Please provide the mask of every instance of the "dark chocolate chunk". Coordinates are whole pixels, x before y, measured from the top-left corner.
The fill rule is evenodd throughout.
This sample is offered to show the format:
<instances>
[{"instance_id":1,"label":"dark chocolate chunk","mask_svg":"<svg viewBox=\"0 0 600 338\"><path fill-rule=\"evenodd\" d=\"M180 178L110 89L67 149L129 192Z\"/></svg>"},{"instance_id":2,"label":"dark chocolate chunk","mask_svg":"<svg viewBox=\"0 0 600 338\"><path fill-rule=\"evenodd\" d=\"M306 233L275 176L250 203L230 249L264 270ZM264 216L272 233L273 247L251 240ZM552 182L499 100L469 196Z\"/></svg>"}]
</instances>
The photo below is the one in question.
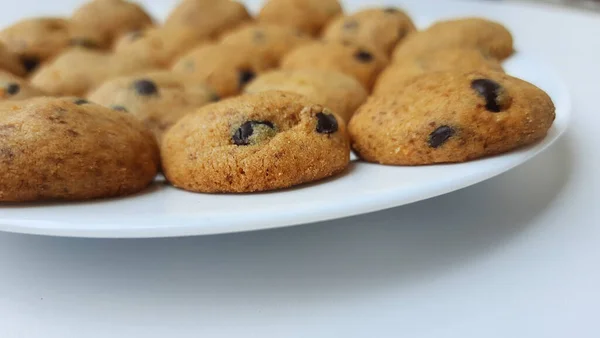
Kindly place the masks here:
<instances>
[{"instance_id":1,"label":"dark chocolate chunk","mask_svg":"<svg viewBox=\"0 0 600 338\"><path fill-rule=\"evenodd\" d=\"M486 79L477 79L471 82L471 86L477 93L485 99L486 103L485 107L488 111L497 113L502 110L501 104L499 101L499 97L502 90L501 85L496 82L492 80Z\"/></svg>"},{"instance_id":2,"label":"dark chocolate chunk","mask_svg":"<svg viewBox=\"0 0 600 338\"><path fill-rule=\"evenodd\" d=\"M145 96L149 96L158 94L158 89L155 83L152 81L146 79L142 79L136 81L133 86L136 91L139 95Z\"/></svg>"},{"instance_id":3,"label":"dark chocolate chunk","mask_svg":"<svg viewBox=\"0 0 600 338\"><path fill-rule=\"evenodd\" d=\"M433 148L437 148L444 144L447 140L455 134L454 129L446 125L443 125L434 130L429 136L429 140L428 141L429 145Z\"/></svg>"},{"instance_id":4,"label":"dark chocolate chunk","mask_svg":"<svg viewBox=\"0 0 600 338\"><path fill-rule=\"evenodd\" d=\"M250 138L254 133L255 127L259 125L263 125L268 127L274 130L274 125L268 121L248 121L243 124L237 129L232 137L234 144L239 145L246 145L250 144Z\"/></svg>"},{"instance_id":5,"label":"dark chocolate chunk","mask_svg":"<svg viewBox=\"0 0 600 338\"><path fill-rule=\"evenodd\" d=\"M252 70L241 70L239 73L239 78L238 76L239 83L239 87L242 88L248 83L254 79L256 75Z\"/></svg>"},{"instance_id":6,"label":"dark chocolate chunk","mask_svg":"<svg viewBox=\"0 0 600 338\"><path fill-rule=\"evenodd\" d=\"M338 131L338 123L334 115L330 114L322 113L323 112L315 114L318 120L316 130L318 133L325 134L330 134L334 133Z\"/></svg>"},{"instance_id":7,"label":"dark chocolate chunk","mask_svg":"<svg viewBox=\"0 0 600 338\"><path fill-rule=\"evenodd\" d=\"M10 95L15 95L19 93L21 88L19 84L15 83L12 83L8 84L5 90L6 93Z\"/></svg>"},{"instance_id":8,"label":"dark chocolate chunk","mask_svg":"<svg viewBox=\"0 0 600 338\"><path fill-rule=\"evenodd\" d=\"M373 55L370 53L364 50L358 50L354 55L354 57L358 60L363 63L367 63L372 61L373 59Z\"/></svg>"}]
</instances>

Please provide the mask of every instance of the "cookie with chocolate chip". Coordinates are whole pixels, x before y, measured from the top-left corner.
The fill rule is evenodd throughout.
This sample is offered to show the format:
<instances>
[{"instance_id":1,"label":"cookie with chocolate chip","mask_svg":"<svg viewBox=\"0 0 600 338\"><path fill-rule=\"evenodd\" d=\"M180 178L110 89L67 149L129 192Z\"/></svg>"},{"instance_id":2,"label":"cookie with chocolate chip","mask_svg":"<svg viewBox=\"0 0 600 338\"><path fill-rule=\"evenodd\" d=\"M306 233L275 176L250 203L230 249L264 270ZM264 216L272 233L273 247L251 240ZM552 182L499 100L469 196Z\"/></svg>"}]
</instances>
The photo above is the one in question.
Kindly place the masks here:
<instances>
[{"instance_id":1,"label":"cookie with chocolate chip","mask_svg":"<svg viewBox=\"0 0 600 338\"><path fill-rule=\"evenodd\" d=\"M379 51L367 48L342 43L333 41L329 42L320 41L299 47L285 56L281 64L281 68L290 70L309 69L321 69L338 71L352 76L358 80L367 90L371 90L378 75L384 69L388 62L386 55Z\"/></svg>"},{"instance_id":2,"label":"cookie with chocolate chip","mask_svg":"<svg viewBox=\"0 0 600 338\"><path fill-rule=\"evenodd\" d=\"M175 73L163 71L159 72L144 73L126 77L120 77L109 80L88 95L88 100L119 111L130 114L141 120L160 139L163 133L185 114L197 108L219 99L215 92L204 84Z\"/></svg>"},{"instance_id":3,"label":"cookie with chocolate chip","mask_svg":"<svg viewBox=\"0 0 600 338\"><path fill-rule=\"evenodd\" d=\"M349 165L349 142L344 121L339 116L320 105L315 104L297 94L273 91L254 94L248 94L226 100L206 106L183 118L166 133L161 146L163 170L167 178L174 186L195 192L216 193L230 192L235 193L264 191L285 188L322 179L341 172Z\"/></svg>"},{"instance_id":4,"label":"cookie with chocolate chip","mask_svg":"<svg viewBox=\"0 0 600 338\"><path fill-rule=\"evenodd\" d=\"M258 16L260 22L279 25L292 27L313 36L317 36L326 24L335 17L343 13L343 10L338 0L270 0L265 3Z\"/></svg>"},{"instance_id":5,"label":"cookie with chocolate chip","mask_svg":"<svg viewBox=\"0 0 600 338\"><path fill-rule=\"evenodd\" d=\"M342 16L332 21L325 29L323 35L323 39L327 40L351 43L356 45L367 46L381 51L387 55L389 55L395 46L400 42L408 35L416 31L416 27L410 17L402 10L392 7L386 8L373 8L365 9L348 16Z\"/></svg>"},{"instance_id":6,"label":"cookie with chocolate chip","mask_svg":"<svg viewBox=\"0 0 600 338\"><path fill-rule=\"evenodd\" d=\"M11 73L7 72L3 70L0 70L0 101L9 100L19 100L31 98L46 95L43 91L35 87L25 80Z\"/></svg>"},{"instance_id":7,"label":"cookie with chocolate chip","mask_svg":"<svg viewBox=\"0 0 600 338\"><path fill-rule=\"evenodd\" d=\"M373 91L373 95L379 95L401 91L406 84L410 84L413 78L428 72L449 71L463 71L488 70L502 72L503 70L500 62L496 59L482 53L479 49L465 48L455 48L457 47L433 51L419 56L406 56L393 61L395 62L385 69L378 78Z\"/></svg>"},{"instance_id":8,"label":"cookie with chocolate chip","mask_svg":"<svg viewBox=\"0 0 600 338\"><path fill-rule=\"evenodd\" d=\"M422 165L440 163L462 162L486 156L500 154L535 142L545 137L555 118L555 108L551 99L546 93L532 84L499 72L485 71L464 72L453 71L428 73L418 77L397 94L371 97L354 115L349 125L349 129L353 142L353 147L364 160L393 165Z\"/></svg>"},{"instance_id":9,"label":"cookie with chocolate chip","mask_svg":"<svg viewBox=\"0 0 600 338\"><path fill-rule=\"evenodd\" d=\"M177 61L172 68L173 71L195 78L199 82L203 82L214 88L219 96L223 98L240 93L246 85L258 75L269 68L269 63L255 49L239 45L217 44L212 44L201 46L192 50Z\"/></svg>"},{"instance_id":10,"label":"cookie with chocolate chip","mask_svg":"<svg viewBox=\"0 0 600 338\"><path fill-rule=\"evenodd\" d=\"M246 93L254 93L275 90L291 92L303 95L313 102L320 104L336 113L343 119L348 122L358 107L367 99L368 93L360 83L355 78L340 72L335 71L314 69L315 70L280 70L268 72L260 75L244 89Z\"/></svg>"},{"instance_id":11,"label":"cookie with chocolate chip","mask_svg":"<svg viewBox=\"0 0 600 338\"><path fill-rule=\"evenodd\" d=\"M252 20L245 6L240 2L228 0L183 0L170 14L165 23L166 26L182 26L187 27L195 31L200 37L209 38L216 38L224 32L233 29L239 25Z\"/></svg>"},{"instance_id":12,"label":"cookie with chocolate chip","mask_svg":"<svg viewBox=\"0 0 600 338\"><path fill-rule=\"evenodd\" d=\"M394 60L417 56L422 56L433 51L450 48L464 48L477 49L486 55L503 61L514 53L512 34L504 26L499 23L485 19L479 18L463 18L436 22L425 30L410 35L400 44L396 48L393 55Z\"/></svg>"},{"instance_id":13,"label":"cookie with chocolate chip","mask_svg":"<svg viewBox=\"0 0 600 338\"><path fill-rule=\"evenodd\" d=\"M157 172L159 165L158 147L153 135L134 117L94 104L59 98L35 98L29 100L6 102L0 102L0 202L18 202L52 200L81 200L126 195L141 191L151 183Z\"/></svg>"},{"instance_id":14,"label":"cookie with chocolate chip","mask_svg":"<svg viewBox=\"0 0 600 338\"><path fill-rule=\"evenodd\" d=\"M242 46L256 50L269 65L273 67L278 66L283 56L295 48L313 41L309 36L291 27L268 24L262 24L250 24L242 26L238 29L224 35L221 41L224 44Z\"/></svg>"}]
</instances>

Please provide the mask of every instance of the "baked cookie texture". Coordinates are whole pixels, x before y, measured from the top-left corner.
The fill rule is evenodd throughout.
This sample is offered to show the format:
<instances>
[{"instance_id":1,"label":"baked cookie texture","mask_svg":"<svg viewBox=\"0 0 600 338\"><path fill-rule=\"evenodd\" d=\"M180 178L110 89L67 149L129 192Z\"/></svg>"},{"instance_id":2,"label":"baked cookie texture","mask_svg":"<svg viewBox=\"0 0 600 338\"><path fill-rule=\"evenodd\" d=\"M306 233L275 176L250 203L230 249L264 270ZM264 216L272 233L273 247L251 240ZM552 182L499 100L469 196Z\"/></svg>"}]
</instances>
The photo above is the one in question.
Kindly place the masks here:
<instances>
[{"instance_id":1,"label":"baked cookie texture","mask_svg":"<svg viewBox=\"0 0 600 338\"><path fill-rule=\"evenodd\" d=\"M183 0L170 14L165 23L166 26L186 26L196 31L199 36L207 38L216 38L223 33L251 20L249 13L243 4L236 1L226 0Z\"/></svg>"},{"instance_id":2,"label":"baked cookie texture","mask_svg":"<svg viewBox=\"0 0 600 338\"><path fill-rule=\"evenodd\" d=\"M93 31L100 35L105 42L111 42L115 40L120 36L129 32L142 30L153 25L153 20L149 14L140 6L133 2L122 0L93 0L76 9L73 14L71 19L73 23L81 27L85 27L89 31Z\"/></svg>"},{"instance_id":3,"label":"baked cookie texture","mask_svg":"<svg viewBox=\"0 0 600 338\"><path fill-rule=\"evenodd\" d=\"M385 164L400 165L420 165L440 163L462 162L509 151L535 142L545 137L555 118L555 108L551 99L545 92L531 84L503 73L488 71L478 71L470 72L450 71L428 73L420 76L396 94L371 97L357 112L350 122L349 129L353 142L353 147L364 160Z\"/></svg>"},{"instance_id":4,"label":"baked cookie texture","mask_svg":"<svg viewBox=\"0 0 600 338\"><path fill-rule=\"evenodd\" d=\"M0 71L0 101L9 100L21 100L40 96L44 96L47 94L39 89L35 87L25 80L11 73L1 70Z\"/></svg>"},{"instance_id":5,"label":"baked cookie texture","mask_svg":"<svg viewBox=\"0 0 600 338\"><path fill-rule=\"evenodd\" d=\"M344 121L337 115L297 94L274 91L240 96L206 106L184 117L166 134L161 147L163 170L167 178L174 186L191 191L210 193L230 192L235 193L264 191L284 188L325 178L341 172L349 165L349 142Z\"/></svg>"},{"instance_id":6,"label":"baked cookie texture","mask_svg":"<svg viewBox=\"0 0 600 338\"><path fill-rule=\"evenodd\" d=\"M388 59L386 55L376 50L337 42L330 42L320 41L305 45L297 48L285 56L281 64L281 68L286 70L315 69L335 70L352 76L358 80L367 90L371 90L379 74L385 67L388 63Z\"/></svg>"},{"instance_id":7,"label":"baked cookie texture","mask_svg":"<svg viewBox=\"0 0 600 338\"><path fill-rule=\"evenodd\" d=\"M244 89L246 93L254 93L277 90L291 92L303 95L311 101L320 104L338 114L344 121L348 122L358 107L367 99L368 93L361 84L357 80L350 76L340 72L328 70L281 70L271 71L260 75Z\"/></svg>"},{"instance_id":8,"label":"baked cookie texture","mask_svg":"<svg viewBox=\"0 0 600 338\"><path fill-rule=\"evenodd\" d=\"M326 24L335 17L343 13L342 7L338 0L268 0L264 5L257 18L260 22L292 27L302 31L310 35L317 36Z\"/></svg>"},{"instance_id":9,"label":"baked cookie texture","mask_svg":"<svg viewBox=\"0 0 600 338\"><path fill-rule=\"evenodd\" d=\"M326 40L350 43L361 46L367 46L380 51L388 55L392 52L393 48L407 36L416 31L415 25L410 17L403 11L394 7L386 8L368 8L347 16L341 16L329 23L325 29L322 38Z\"/></svg>"},{"instance_id":10,"label":"baked cookie texture","mask_svg":"<svg viewBox=\"0 0 600 338\"><path fill-rule=\"evenodd\" d=\"M259 74L269 69L269 63L255 49L243 46L222 44L209 44L194 49L182 57L173 65L172 71L192 77L198 81L205 83L216 90L217 94L223 98L239 94L247 84Z\"/></svg>"},{"instance_id":11,"label":"baked cookie texture","mask_svg":"<svg viewBox=\"0 0 600 338\"><path fill-rule=\"evenodd\" d=\"M393 55L393 59L395 60L413 56L421 56L435 50L445 49L455 47L478 49L486 55L501 60L505 59L512 55L514 51L512 35L504 26L496 22L480 18L465 18L442 21L435 23L425 30L410 35L401 43L396 48Z\"/></svg>"},{"instance_id":12,"label":"baked cookie texture","mask_svg":"<svg viewBox=\"0 0 600 338\"><path fill-rule=\"evenodd\" d=\"M485 54L478 49L453 47L448 49L435 50L425 54L417 56L407 56L397 59L380 74L373 91L373 95L381 95L387 93L395 93L402 89L405 85L410 84L413 78L422 74L430 72L445 71L462 71L487 70L504 72L500 61Z\"/></svg>"},{"instance_id":13,"label":"baked cookie texture","mask_svg":"<svg viewBox=\"0 0 600 338\"><path fill-rule=\"evenodd\" d=\"M130 114L141 120L146 127L155 133L158 139L162 138L163 133L185 114L195 109L219 99L215 92L210 88L194 80L178 74L164 71L160 72L143 73L132 76L114 78L101 85L88 96L88 100L115 110Z\"/></svg>"},{"instance_id":14,"label":"baked cookie texture","mask_svg":"<svg viewBox=\"0 0 600 338\"><path fill-rule=\"evenodd\" d=\"M284 56L296 47L306 44L312 41L310 37L302 32L290 27L267 24L254 23L245 25L224 35L221 40L222 44L243 46L246 48L254 49L265 61L271 67L277 67Z\"/></svg>"},{"instance_id":15,"label":"baked cookie texture","mask_svg":"<svg viewBox=\"0 0 600 338\"><path fill-rule=\"evenodd\" d=\"M37 98L23 101L0 102L0 202L16 202L54 200L82 200L131 194L142 190L151 183L157 172L159 164L159 156L155 138L136 119L126 114L77 100L61 98Z\"/></svg>"}]
</instances>

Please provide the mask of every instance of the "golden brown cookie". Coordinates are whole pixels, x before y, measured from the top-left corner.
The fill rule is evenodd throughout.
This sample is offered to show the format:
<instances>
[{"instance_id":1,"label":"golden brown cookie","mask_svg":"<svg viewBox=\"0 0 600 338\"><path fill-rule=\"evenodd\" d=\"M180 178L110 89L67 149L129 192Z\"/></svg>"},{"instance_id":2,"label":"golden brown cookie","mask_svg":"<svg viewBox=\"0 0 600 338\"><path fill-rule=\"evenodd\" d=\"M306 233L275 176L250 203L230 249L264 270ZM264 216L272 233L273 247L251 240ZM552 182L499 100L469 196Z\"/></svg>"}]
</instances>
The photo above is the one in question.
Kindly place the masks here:
<instances>
[{"instance_id":1,"label":"golden brown cookie","mask_svg":"<svg viewBox=\"0 0 600 338\"><path fill-rule=\"evenodd\" d=\"M425 30L409 36L395 49L393 57L394 60L408 57L421 56L435 50L451 48L473 48L481 50L485 54L503 61L514 53L512 34L501 24L488 20L480 18L464 18L437 22Z\"/></svg>"},{"instance_id":2,"label":"golden brown cookie","mask_svg":"<svg viewBox=\"0 0 600 338\"><path fill-rule=\"evenodd\" d=\"M215 38L225 31L232 29L241 24L252 19L244 5L236 1L226 0L183 0L171 13L167 19L165 25L170 26L184 26L192 28L200 37Z\"/></svg>"},{"instance_id":3,"label":"golden brown cookie","mask_svg":"<svg viewBox=\"0 0 600 338\"><path fill-rule=\"evenodd\" d=\"M285 56L281 64L282 69L296 70L301 69L322 69L339 71L354 77L367 89L370 90L380 72L384 69L388 62L387 57L381 52L367 48L344 44L339 42L325 42L321 41L302 46L294 50Z\"/></svg>"},{"instance_id":4,"label":"golden brown cookie","mask_svg":"<svg viewBox=\"0 0 600 338\"><path fill-rule=\"evenodd\" d=\"M144 189L153 179L159 167L159 156L156 142L153 135L143 127L139 121L129 115L96 105L57 98L37 98L23 101L0 102L0 202L17 202L51 200L82 200L131 194Z\"/></svg>"},{"instance_id":5,"label":"golden brown cookie","mask_svg":"<svg viewBox=\"0 0 600 338\"><path fill-rule=\"evenodd\" d=\"M249 24L224 35L221 41L222 44L234 45L238 45L253 49L262 56L266 63L273 67L277 67L284 55L299 46L313 41L309 36L295 29L290 27L267 24Z\"/></svg>"},{"instance_id":6,"label":"golden brown cookie","mask_svg":"<svg viewBox=\"0 0 600 338\"><path fill-rule=\"evenodd\" d=\"M269 65L255 49L237 45L211 44L210 45L202 46L191 51L178 60L172 68L173 71L193 77L199 82L203 82L215 89L219 96L223 98L240 93L244 86L253 79L258 74L268 69Z\"/></svg>"},{"instance_id":7,"label":"golden brown cookie","mask_svg":"<svg viewBox=\"0 0 600 338\"><path fill-rule=\"evenodd\" d=\"M153 25L153 21L149 14L140 6L135 3L123 0L92 0L75 10L72 16L73 23L82 27L87 27L88 30L96 32L102 36L104 40L109 42L113 41L123 34L133 31L142 30Z\"/></svg>"},{"instance_id":8,"label":"golden brown cookie","mask_svg":"<svg viewBox=\"0 0 600 338\"><path fill-rule=\"evenodd\" d=\"M253 192L279 189L322 179L343 171L349 165L349 142L344 121L333 113L297 94L274 91L255 94L248 94L206 106L183 118L166 134L161 147L163 170L169 181L177 187L192 191L212 193L219 192Z\"/></svg>"},{"instance_id":9,"label":"golden brown cookie","mask_svg":"<svg viewBox=\"0 0 600 338\"><path fill-rule=\"evenodd\" d=\"M352 15L339 17L331 22L324 31L323 35L323 39L333 41L346 42L362 46L367 46L381 51L388 56L396 45L409 34L416 31L416 27L410 17L403 11L393 7L387 8L373 8L362 10Z\"/></svg>"},{"instance_id":10,"label":"golden brown cookie","mask_svg":"<svg viewBox=\"0 0 600 338\"><path fill-rule=\"evenodd\" d=\"M45 93L41 90L33 86L25 80L11 73L7 72L3 70L0 70L0 101L9 100L21 100L41 96L45 96Z\"/></svg>"},{"instance_id":11,"label":"golden brown cookie","mask_svg":"<svg viewBox=\"0 0 600 338\"><path fill-rule=\"evenodd\" d=\"M4 70L21 77L26 75L25 69L18 56L8 50L4 44L0 43L0 70Z\"/></svg>"},{"instance_id":12,"label":"golden brown cookie","mask_svg":"<svg viewBox=\"0 0 600 338\"><path fill-rule=\"evenodd\" d=\"M481 71L467 72L454 71L425 73L397 94L372 97L356 112L349 125L354 150L366 161L397 165L421 165L439 163L462 162L486 156L503 153L535 142L545 137L555 118L555 109L552 101L546 93L532 84L499 72Z\"/></svg>"},{"instance_id":13,"label":"golden brown cookie","mask_svg":"<svg viewBox=\"0 0 600 338\"><path fill-rule=\"evenodd\" d=\"M191 49L205 42L205 39L199 37L195 31L187 27L170 27L151 28L143 31L133 32L125 35L117 41L115 48L115 52L119 57L131 59L134 62L144 64L151 68L167 68L171 66L175 59L181 56Z\"/></svg>"},{"instance_id":14,"label":"golden brown cookie","mask_svg":"<svg viewBox=\"0 0 600 338\"><path fill-rule=\"evenodd\" d=\"M373 95L379 95L397 92L402 89L405 85L410 83L414 77L428 72L445 71L469 71L480 70L503 71L502 67L499 61L484 54L478 49L469 49L453 47L452 48L437 50L418 56L408 56L396 59L393 64L384 70L378 78L373 91Z\"/></svg>"},{"instance_id":15,"label":"golden brown cookie","mask_svg":"<svg viewBox=\"0 0 600 338\"><path fill-rule=\"evenodd\" d=\"M351 117L359 106L367 99L368 94L362 85L354 78L341 72L316 69L318 70L281 70L269 72L260 75L245 88L245 93L255 93L275 90L291 92L303 95L313 102L320 104L336 113L345 121L349 121Z\"/></svg>"},{"instance_id":16,"label":"golden brown cookie","mask_svg":"<svg viewBox=\"0 0 600 338\"><path fill-rule=\"evenodd\" d=\"M268 0L260 12L258 18L260 22L292 27L314 36L318 35L323 27L332 19L336 16L342 14L343 10L338 0Z\"/></svg>"},{"instance_id":17,"label":"golden brown cookie","mask_svg":"<svg viewBox=\"0 0 600 338\"><path fill-rule=\"evenodd\" d=\"M208 103L218 100L218 97L214 91L205 85L179 74L164 71L160 72L144 73L138 75L111 79L88 95L89 100L113 109L129 113L141 120L147 128L153 131L160 139L163 133L185 114Z\"/></svg>"}]
</instances>

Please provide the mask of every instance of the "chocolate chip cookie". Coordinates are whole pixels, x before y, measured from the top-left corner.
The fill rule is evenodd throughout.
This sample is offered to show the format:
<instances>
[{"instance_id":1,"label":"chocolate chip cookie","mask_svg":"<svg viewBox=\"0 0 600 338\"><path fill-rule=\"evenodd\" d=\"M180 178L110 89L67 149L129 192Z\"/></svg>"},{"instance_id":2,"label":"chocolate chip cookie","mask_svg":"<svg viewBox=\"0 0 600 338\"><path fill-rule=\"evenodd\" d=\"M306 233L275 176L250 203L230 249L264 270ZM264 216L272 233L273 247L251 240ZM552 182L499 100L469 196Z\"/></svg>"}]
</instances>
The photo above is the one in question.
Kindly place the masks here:
<instances>
[{"instance_id":1,"label":"chocolate chip cookie","mask_svg":"<svg viewBox=\"0 0 600 338\"><path fill-rule=\"evenodd\" d=\"M349 165L349 142L343 120L322 106L314 104L298 94L273 91L255 94L249 94L226 100L200 108L197 112L187 115L168 131L163 140L161 151L163 158L163 170L168 180L177 187L192 191L209 193L226 192L238 193L263 191L284 188L325 178L342 172Z\"/></svg>"},{"instance_id":2,"label":"chocolate chip cookie","mask_svg":"<svg viewBox=\"0 0 600 338\"><path fill-rule=\"evenodd\" d=\"M157 145L153 135L148 131L132 116L90 103L57 98L37 98L23 101L0 102L0 202L17 202L51 200L82 200L131 194L144 189L154 178L160 165Z\"/></svg>"},{"instance_id":3,"label":"chocolate chip cookie","mask_svg":"<svg viewBox=\"0 0 600 338\"><path fill-rule=\"evenodd\" d=\"M339 71L354 77L367 89L371 90L377 77L387 64L388 60L384 54L376 50L355 46L333 41L329 42L320 41L299 47L285 56L281 64L281 69L322 69Z\"/></svg>"},{"instance_id":4,"label":"chocolate chip cookie","mask_svg":"<svg viewBox=\"0 0 600 338\"><path fill-rule=\"evenodd\" d=\"M551 99L545 92L531 84L503 73L487 71L462 72L461 71L427 73L420 76L398 94L371 97L356 113L349 124L349 130L353 140L353 147L366 161L397 165L421 165L439 163L462 162L486 156L503 153L535 142L545 137L555 118L555 108Z\"/></svg>"},{"instance_id":5,"label":"chocolate chip cookie","mask_svg":"<svg viewBox=\"0 0 600 338\"><path fill-rule=\"evenodd\" d=\"M333 41L346 42L362 46L367 46L381 51L387 55L389 55L395 46L409 34L416 31L416 27L410 17L403 11L394 7L386 8L373 8L362 10L352 15L339 17L331 22L326 28L323 34L323 39Z\"/></svg>"},{"instance_id":6,"label":"chocolate chip cookie","mask_svg":"<svg viewBox=\"0 0 600 338\"><path fill-rule=\"evenodd\" d=\"M503 71L501 64L498 60L482 53L479 49L453 48L437 50L418 56L405 56L394 61L394 63L384 70L377 80L373 93L375 95L381 95L387 93L394 93L400 91L405 85L410 83L414 77L428 72L445 71L469 71L480 70Z\"/></svg>"},{"instance_id":7,"label":"chocolate chip cookie","mask_svg":"<svg viewBox=\"0 0 600 338\"><path fill-rule=\"evenodd\" d=\"M218 100L216 93L207 86L179 74L164 71L162 72L142 73L134 76L114 78L101 85L88 96L88 100L119 111L131 114L139 119L160 138L164 132L185 114L208 103Z\"/></svg>"},{"instance_id":8,"label":"chocolate chip cookie","mask_svg":"<svg viewBox=\"0 0 600 338\"><path fill-rule=\"evenodd\" d=\"M191 51L178 60L174 65L172 69L173 71L193 77L199 82L203 82L214 88L219 96L223 98L240 93L246 85L258 74L268 69L269 65L255 49L243 46L220 44L209 44L211 45L202 46Z\"/></svg>"},{"instance_id":9,"label":"chocolate chip cookie","mask_svg":"<svg viewBox=\"0 0 600 338\"><path fill-rule=\"evenodd\" d=\"M359 106L367 99L367 93L363 86L357 80L350 76L340 72L328 70L280 70L265 73L259 76L245 88L245 92L250 93L254 93L275 90L293 92L305 96L312 102L320 104L336 113L345 121L349 121L351 117Z\"/></svg>"},{"instance_id":10,"label":"chocolate chip cookie","mask_svg":"<svg viewBox=\"0 0 600 338\"><path fill-rule=\"evenodd\" d=\"M260 12L258 18L260 22L293 27L313 36L318 35L324 26L332 19L338 15L342 14L343 10L338 0L268 0Z\"/></svg>"},{"instance_id":11,"label":"chocolate chip cookie","mask_svg":"<svg viewBox=\"0 0 600 338\"><path fill-rule=\"evenodd\" d=\"M243 47L253 49L260 54L267 64L272 67L277 67L284 55L299 46L313 41L309 36L291 27L266 24L249 24L243 26L238 29L224 35L221 41L222 44L245 46Z\"/></svg>"},{"instance_id":12,"label":"chocolate chip cookie","mask_svg":"<svg viewBox=\"0 0 600 338\"><path fill-rule=\"evenodd\" d=\"M25 80L11 73L7 72L3 70L0 70L0 101L9 100L19 100L31 98L46 95L43 91L33 86Z\"/></svg>"},{"instance_id":13,"label":"chocolate chip cookie","mask_svg":"<svg viewBox=\"0 0 600 338\"><path fill-rule=\"evenodd\" d=\"M420 56L431 52L431 51L455 47L464 48L473 48L478 49L485 54L500 60L504 60L513 54L513 39L511 33L502 25L496 22L480 18L465 18L437 22L425 30L409 36L395 49L393 57L394 60L407 57Z\"/></svg>"}]
</instances>

